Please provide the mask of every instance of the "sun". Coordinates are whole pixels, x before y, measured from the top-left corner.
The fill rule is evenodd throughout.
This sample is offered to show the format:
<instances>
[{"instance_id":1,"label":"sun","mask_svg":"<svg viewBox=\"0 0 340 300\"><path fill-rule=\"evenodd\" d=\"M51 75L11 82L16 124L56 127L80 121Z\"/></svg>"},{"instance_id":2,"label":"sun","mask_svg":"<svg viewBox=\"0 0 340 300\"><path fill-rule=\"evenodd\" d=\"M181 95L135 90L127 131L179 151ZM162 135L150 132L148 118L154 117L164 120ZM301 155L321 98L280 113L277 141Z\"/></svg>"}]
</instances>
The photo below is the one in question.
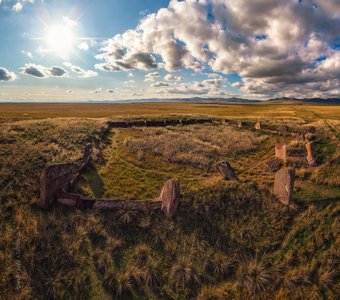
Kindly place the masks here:
<instances>
[{"instance_id":1,"label":"sun","mask_svg":"<svg viewBox=\"0 0 340 300\"><path fill-rule=\"evenodd\" d=\"M74 42L74 37L73 33L69 27L64 25L57 25L59 26L54 26L47 29L46 39L48 48L49 51L58 54L62 55L66 55L72 50Z\"/></svg>"}]
</instances>

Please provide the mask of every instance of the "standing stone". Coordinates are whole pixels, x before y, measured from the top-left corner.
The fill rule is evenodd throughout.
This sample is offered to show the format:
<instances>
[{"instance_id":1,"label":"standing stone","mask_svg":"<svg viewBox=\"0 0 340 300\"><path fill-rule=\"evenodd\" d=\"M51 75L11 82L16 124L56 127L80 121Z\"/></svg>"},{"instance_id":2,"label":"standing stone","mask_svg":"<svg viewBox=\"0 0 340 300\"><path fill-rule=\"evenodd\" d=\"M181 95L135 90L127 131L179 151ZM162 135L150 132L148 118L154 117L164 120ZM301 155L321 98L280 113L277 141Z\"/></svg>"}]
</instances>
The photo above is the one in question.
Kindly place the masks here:
<instances>
[{"instance_id":1,"label":"standing stone","mask_svg":"<svg viewBox=\"0 0 340 300\"><path fill-rule=\"evenodd\" d=\"M165 182L161 192L160 195L159 199L162 203L161 209L165 214L167 217L171 218L175 213L177 209L179 203L180 193L180 187L179 183L177 179L170 179Z\"/></svg>"},{"instance_id":2,"label":"standing stone","mask_svg":"<svg viewBox=\"0 0 340 300\"><path fill-rule=\"evenodd\" d=\"M295 170L292 168L283 168L276 173L275 178L274 189L274 193L281 202L286 205L289 205L292 199L294 184L295 174Z\"/></svg>"},{"instance_id":3,"label":"standing stone","mask_svg":"<svg viewBox=\"0 0 340 300\"><path fill-rule=\"evenodd\" d=\"M257 130L261 130L261 122L256 122L254 126L255 129Z\"/></svg>"},{"instance_id":4,"label":"standing stone","mask_svg":"<svg viewBox=\"0 0 340 300\"><path fill-rule=\"evenodd\" d=\"M306 158L307 162L309 166L314 166L316 165L315 152L314 154L315 150L315 144L314 142L310 142L306 144L307 157Z\"/></svg>"},{"instance_id":5,"label":"standing stone","mask_svg":"<svg viewBox=\"0 0 340 300\"><path fill-rule=\"evenodd\" d=\"M237 123L237 127L240 128L244 127L243 126L243 123L240 119Z\"/></svg>"},{"instance_id":6,"label":"standing stone","mask_svg":"<svg viewBox=\"0 0 340 300\"><path fill-rule=\"evenodd\" d=\"M239 180L237 175L233 168L231 166L227 161L222 161L218 163L217 162L216 167L217 171L220 173L224 180L233 180L237 181Z\"/></svg>"},{"instance_id":7,"label":"standing stone","mask_svg":"<svg viewBox=\"0 0 340 300\"><path fill-rule=\"evenodd\" d=\"M279 159L285 162L287 161L287 144L285 143L281 143L283 144L275 144L275 158Z\"/></svg>"},{"instance_id":8,"label":"standing stone","mask_svg":"<svg viewBox=\"0 0 340 300\"><path fill-rule=\"evenodd\" d=\"M67 188L71 179L73 175L73 164L61 164L59 165L51 165L46 168L43 173L40 179L41 183L40 200L41 206L46 209L50 207L56 199L58 192L63 190Z\"/></svg>"},{"instance_id":9,"label":"standing stone","mask_svg":"<svg viewBox=\"0 0 340 300\"><path fill-rule=\"evenodd\" d=\"M226 119L222 118L224 119L221 119L221 125L226 125Z\"/></svg>"}]
</instances>

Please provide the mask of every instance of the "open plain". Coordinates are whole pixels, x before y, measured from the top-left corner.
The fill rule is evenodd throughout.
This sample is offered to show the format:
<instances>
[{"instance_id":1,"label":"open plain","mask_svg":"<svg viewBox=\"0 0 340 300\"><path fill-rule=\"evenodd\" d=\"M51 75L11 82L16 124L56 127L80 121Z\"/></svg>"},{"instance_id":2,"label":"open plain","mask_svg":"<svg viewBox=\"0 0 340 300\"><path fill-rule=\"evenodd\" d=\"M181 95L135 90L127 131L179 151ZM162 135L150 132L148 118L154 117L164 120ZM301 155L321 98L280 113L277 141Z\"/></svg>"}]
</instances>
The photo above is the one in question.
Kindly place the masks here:
<instances>
[{"instance_id":1,"label":"open plain","mask_svg":"<svg viewBox=\"0 0 340 300\"><path fill-rule=\"evenodd\" d=\"M284 105L257 104L253 105L161 103L135 104L0 104L0 221L2 233L0 237L0 298L84 299L255 299L335 299L338 295L339 244L338 217L340 206L339 148L340 106ZM160 210L138 211L127 209L104 211L78 206L71 208L55 201L47 210L40 206L40 178L46 166L63 163L79 164L85 147L90 141L94 146L90 161L80 172L70 192L81 197L111 201L156 201L164 182L176 177L180 185L180 203L172 218L166 217ZM292 198L288 205L281 203L273 193L275 175L279 168L295 168L295 177ZM227 160L239 180L225 180L217 170L216 163ZM275 159L275 144L286 144L283 161ZM312 164L308 164L306 143L313 143Z\"/></svg>"}]
</instances>

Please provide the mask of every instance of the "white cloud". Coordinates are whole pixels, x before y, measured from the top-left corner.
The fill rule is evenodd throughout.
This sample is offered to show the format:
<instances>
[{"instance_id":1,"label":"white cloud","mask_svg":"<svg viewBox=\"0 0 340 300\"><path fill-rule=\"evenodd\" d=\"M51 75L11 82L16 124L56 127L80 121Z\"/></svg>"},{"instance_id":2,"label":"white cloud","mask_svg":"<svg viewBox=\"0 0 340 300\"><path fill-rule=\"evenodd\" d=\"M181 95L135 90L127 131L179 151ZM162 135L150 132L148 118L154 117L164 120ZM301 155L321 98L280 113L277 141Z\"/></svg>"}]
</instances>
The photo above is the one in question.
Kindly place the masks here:
<instances>
[{"instance_id":1,"label":"white cloud","mask_svg":"<svg viewBox=\"0 0 340 300\"><path fill-rule=\"evenodd\" d=\"M98 73L94 71L90 70L85 70L82 68L78 66L76 66L70 63L66 62L63 63L63 64L70 69L75 73L79 75L79 77L84 78L89 78L98 76Z\"/></svg>"},{"instance_id":2,"label":"white cloud","mask_svg":"<svg viewBox=\"0 0 340 300\"><path fill-rule=\"evenodd\" d=\"M57 66L47 67L41 65L33 64L26 64L21 68L19 70L21 74L22 74L31 76L39 78L58 77L66 77L68 76L68 72L64 69L60 67Z\"/></svg>"},{"instance_id":3,"label":"white cloud","mask_svg":"<svg viewBox=\"0 0 340 300\"><path fill-rule=\"evenodd\" d=\"M20 12L23 8L23 5L19 2L17 2L17 3L13 5L12 10L16 12Z\"/></svg>"},{"instance_id":4,"label":"white cloud","mask_svg":"<svg viewBox=\"0 0 340 300\"><path fill-rule=\"evenodd\" d=\"M182 77L173 75L172 74L168 74L163 78L167 81L182 81Z\"/></svg>"},{"instance_id":5,"label":"white cloud","mask_svg":"<svg viewBox=\"0 0 340 300\"><path fill-rule=\"evenodd\" d=\"M339 57L331 47L340 32L340 2L336 0L307 0L303 1L291 0L282 1L262 0L216 0L178 1L172 0L168 7L144 17L136 28L117 35L107 41L97 58L104 61L96 67L108 71L116 71L138 69L147 70L161 68L171 71L186 69L198 71L208 67L214 71L226 74L236 73L240 75L244 84L241 89L245 94L263 97L292 93L299 95L318 92L317 88L322 84L323 94L335 94L340 80L340 72L334 72L339 63ZM223 84L219 81L206 81L205 85L217 86ZM223 80L214 73L209 79ZM318 62L319 57L324 57L324 61Z\"/></svg>"},{"instance_id":6,"label":"white cloud","mask_svg":"<svg viewBox=\"0 0 340 300\"><path fill-rule=\"evenodd\" d=\"M150 73L146 75L145 74L145 79L146 83L148 81L154 81L155 77L156 78L162 77L161 76L159 72L152 72L154 73Z\"/></svg>"},{"instance_id":7,"label":"white cloud","mask_svg":"<svg viewBox=\"0 0 340 300\"><path fill-rule=\"evenodd\" d=\"M32 53L28 51L22 50L22 54L23 54L31 59L33 58L33 54Z\"/></svg>"},{"instance_id":8,"label":"white cloud","mask_svg":"<svg viewBox=\"0 0 340 300\"><path fill-rule=\"evenodd\" d=\"M90 47L89 46L87 42L83 42L79 44L78 47L79 49L84 51L88 51Z\"/></svg>"}]
</instances>

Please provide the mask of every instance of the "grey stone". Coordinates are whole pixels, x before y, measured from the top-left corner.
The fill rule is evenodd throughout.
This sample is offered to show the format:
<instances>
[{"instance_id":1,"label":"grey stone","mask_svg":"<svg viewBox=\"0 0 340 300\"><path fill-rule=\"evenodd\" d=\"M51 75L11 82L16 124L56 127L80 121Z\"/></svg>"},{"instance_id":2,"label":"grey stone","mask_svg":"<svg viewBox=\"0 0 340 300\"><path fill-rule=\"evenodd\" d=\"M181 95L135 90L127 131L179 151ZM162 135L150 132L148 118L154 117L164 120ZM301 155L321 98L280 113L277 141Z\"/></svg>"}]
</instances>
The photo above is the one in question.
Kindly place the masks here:
<instances>
[{"instance_id":1,"label":"grey stone","mask_svg":"<svg viewBox=\"0 0 340 300\"><path fill-rule=\"evenodd\" d=\"M227 161L222 161L216 164L216 166L217 171L218 171L225 180L234 180L238 181L239 180L237 175L233 168L231 166Z\"/></svg>"}]
</instances>

